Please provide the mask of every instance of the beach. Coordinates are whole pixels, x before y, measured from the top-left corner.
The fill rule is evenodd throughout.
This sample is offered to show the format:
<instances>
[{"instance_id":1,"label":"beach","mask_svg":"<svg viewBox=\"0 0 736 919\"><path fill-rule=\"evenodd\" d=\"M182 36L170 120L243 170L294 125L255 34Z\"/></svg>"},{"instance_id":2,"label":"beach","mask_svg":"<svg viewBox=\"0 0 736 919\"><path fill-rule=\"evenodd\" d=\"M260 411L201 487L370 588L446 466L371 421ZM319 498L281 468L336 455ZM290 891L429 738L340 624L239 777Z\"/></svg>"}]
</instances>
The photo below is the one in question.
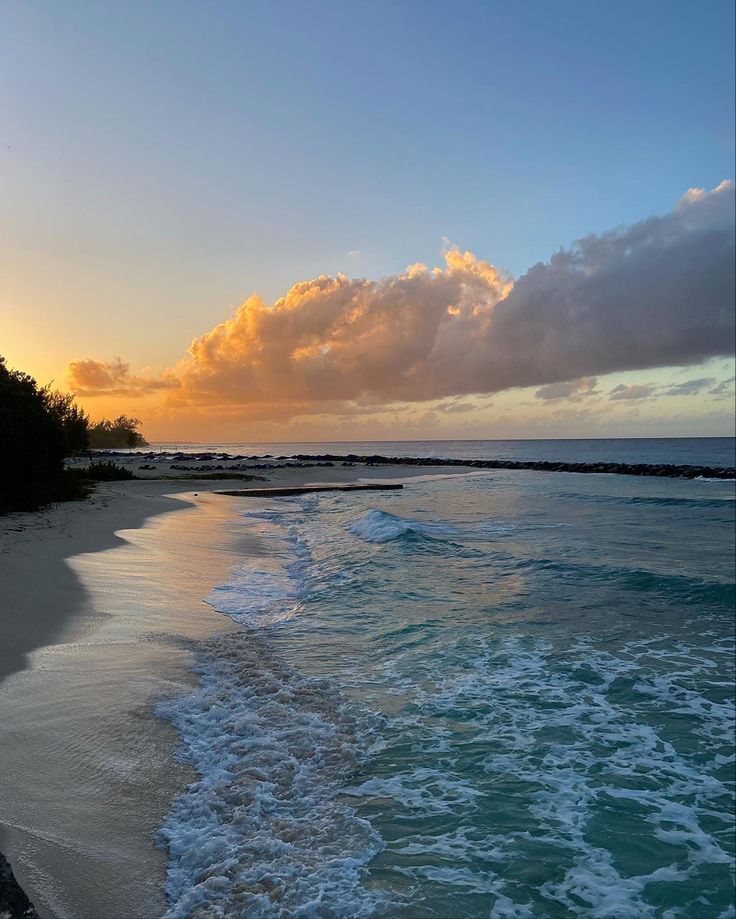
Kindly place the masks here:
<instances>
[{"instance_id":1,"label":"beach","mask_svg":"<svg viewBox=\"0 0 736 919\"><path fill-rule=\"evenodd\" d=\"M227 525L242 508L243 499L211 493L243 482L142 480L99 485L89 500L58 505L36 514L11 515L0 521L0 605L4 611L0 648L1 850L8 858L18 880L42 916L104 917L159 916L165 912L166 851L153 841L173 801L195 774L174 755L180 738L170 723L153 714L158 700L190 690L198 678L191 672L191 645L213 635L237 631L243 628L202 601L240 558L263 552L262 543ZM400 467L379 471L357 467L270 471L268 480L251 484L300 485L310 482L354 482L361 478L402 479L423 471Z\"/></svg>"},{"instance_id":2,"label":"beach","mask_svg":"<svg viewBox=\"0 0 736 919\"><path fill-rule=\"evenodd\" d=\"M80 2L12 0L0 9L3 81L3 282L0 299L0 919L736 919L736 264L733 0L621 3L467 1L456 10L436 2Z\"/></svg>"},{"instance_id":3,"label":"beach","mask_svg":"<svg viewBox=\"0 0 736 919\"><path fill-rule=\"evenodd\" d=\"M730 834L732 733L733 481L352 462L303 462L265 458L241 478L194 479L204 462L198 455L157 460L148 477L98 485L90 499L2 519L0 545L2 624L0 668L1 849L41 916L83 919L201 915L288 917L308 909L318 916L462 917L492 911L492 916L646 915L704 919L727 914L734 857ZM131 453L129 469L153 464ZM379 483L403 488L356 490Z\"/></svg>"}]
</instances>

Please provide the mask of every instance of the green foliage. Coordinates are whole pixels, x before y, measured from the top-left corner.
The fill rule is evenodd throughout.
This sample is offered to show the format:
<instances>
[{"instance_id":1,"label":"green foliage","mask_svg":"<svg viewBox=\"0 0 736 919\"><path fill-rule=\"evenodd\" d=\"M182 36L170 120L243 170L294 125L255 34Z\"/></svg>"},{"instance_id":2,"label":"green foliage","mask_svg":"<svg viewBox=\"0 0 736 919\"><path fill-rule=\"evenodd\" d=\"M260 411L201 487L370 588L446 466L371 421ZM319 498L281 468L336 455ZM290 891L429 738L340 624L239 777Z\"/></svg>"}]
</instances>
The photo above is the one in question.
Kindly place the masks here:
<instances>
[{"instance_id":1,"label":"green foliage","mask_svg":"<svg viewBox=\"0 0 736 919\"><path fill-rule=\"evenodd\" d=\"M0 513L19 510L32 510L53 501L75 496L78 484L64 474L64 458L70 451L70 443L79 437L80 414L71 410L71 403L42 387L28 374L7 369L4 359L0 356Z\"/></svg>"},{"instance_id":2,"label":"green foliage","mask_svg":"<svg viewBox=\"0 0 736 919\"><path fill-rule=\"evenodd\" d=\"M73 471L82 479L97 482L108 481L128 480L137 478L130 470L113 462L103 461L91 463L88 467L83 467L77 468Z\"/></svg>"},{"instance_id":3,"label":"green foliage","mask_svg":"<svg viewBox=\"0 0 736 919\"><path fill-rule=\"evenodd\" d=\"M0 513L34 510L51 502L76 499L89 494L92 482L132 479L134 475L127 469L110 462L96 462L83 469L64 469L64 461L67 456L82 453L92 447L130 447L146 444L136 429L141 425L138 419L121 416L112 422L104 420L90 429L89 418L72 396L41 387L30 375L8 368L0 355Z\"/></svg>"},{"instance_id":4,"label":"green foliage","mask_svg":"<svg viewBox=\"0 0 736 919\"><path fill-rule=\"evenodd\" d=\"M64 433L67 455L79 454L85 452L89 446L89 417L85 411L75 403L72 395L49 390L47 387L44 391L49 409L56 416Z\"/></svg>"},{"instance_id":5,"label":"green foliage","mask_svg":"<svg viewBox=\"0 0 736 919\"><path fill-rule=\"evenodd\" d=\"M110 449L133 448L147 445L147 442L137 430L142 422L136 418L122 415L112 421L104 419L91 427L89 431L89 447L95 449Z\"/></svg>"}]
</instances>

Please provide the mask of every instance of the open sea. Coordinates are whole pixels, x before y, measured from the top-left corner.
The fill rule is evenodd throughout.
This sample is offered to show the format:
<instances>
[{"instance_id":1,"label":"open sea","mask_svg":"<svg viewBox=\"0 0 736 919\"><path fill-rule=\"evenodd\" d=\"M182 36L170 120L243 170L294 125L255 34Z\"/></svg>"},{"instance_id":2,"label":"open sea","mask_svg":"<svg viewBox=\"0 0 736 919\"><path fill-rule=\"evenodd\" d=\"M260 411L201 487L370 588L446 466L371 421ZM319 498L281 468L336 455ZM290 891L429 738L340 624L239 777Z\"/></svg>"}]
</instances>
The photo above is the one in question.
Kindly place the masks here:
<instances>
[{"instance_id":1,"label":"open sea","mask_svg":"<svg viewBox=\"0 0 736 919\"><path fill-rule=\"evenodd\" d=\"M681 437L677 438L659 438L503 440L290 442L267 443L255 442L217 443L162 442L139 448L135 452L161 451L166 452L197 453L203 452L268 456L286 456L323 453L412 457L427 457L527 461L658 463L722 466L736 466L736 439L732 437L717 437L699 438Z\"/></svg>"},{"instance_id":2,"label":"open sea","mask_svg":"<svg viewBox=\"0 0 736 919\"><path fill-rule=\"evenodd\" d=\"M243 501L233 529L257 537L262 553L242 558L227 581L214 587L206 602L248 629L207 641L196 652L202 686L159 707L181 732L183 751L200 776L175 803L161 829L160 842L169 847L168 917L395 917L399 919L578 917L725 919L734 915L734 482L515 471L424 478L394 492L332 493ZM489 458L733 464L733 439L667 440L349 444L343 452ZM231 453L339 452L334 445L219 445Z\"/></svg>"}]
</instances>

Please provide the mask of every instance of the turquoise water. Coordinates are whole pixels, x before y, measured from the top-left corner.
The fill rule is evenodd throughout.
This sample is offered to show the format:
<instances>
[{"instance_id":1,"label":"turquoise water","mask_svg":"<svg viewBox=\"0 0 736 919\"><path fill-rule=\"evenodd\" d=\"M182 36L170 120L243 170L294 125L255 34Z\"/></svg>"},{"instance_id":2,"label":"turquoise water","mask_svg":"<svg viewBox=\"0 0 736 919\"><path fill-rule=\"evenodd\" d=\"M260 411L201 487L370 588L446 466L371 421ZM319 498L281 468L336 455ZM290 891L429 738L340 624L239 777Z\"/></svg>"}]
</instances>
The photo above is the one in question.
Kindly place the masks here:
<instances>
[{"instance_id":1,"label":"turquoise water","mask_svg":"<svg viewBox=\"0 0 736 919\"><path fill-rule=\"evenodd\" d=\"M245 504L236 526L261 536L264 558L245 560L207 601L249 627L244 636L213 639L198 652L202 689L162 709L176 723L200 778L176 804L161 832L170 849L169 896L172 916L568 917L732 917L734 856L734 483L496 471L408 484L402 492L331 493Z\"/></svg>"}]
</instances>

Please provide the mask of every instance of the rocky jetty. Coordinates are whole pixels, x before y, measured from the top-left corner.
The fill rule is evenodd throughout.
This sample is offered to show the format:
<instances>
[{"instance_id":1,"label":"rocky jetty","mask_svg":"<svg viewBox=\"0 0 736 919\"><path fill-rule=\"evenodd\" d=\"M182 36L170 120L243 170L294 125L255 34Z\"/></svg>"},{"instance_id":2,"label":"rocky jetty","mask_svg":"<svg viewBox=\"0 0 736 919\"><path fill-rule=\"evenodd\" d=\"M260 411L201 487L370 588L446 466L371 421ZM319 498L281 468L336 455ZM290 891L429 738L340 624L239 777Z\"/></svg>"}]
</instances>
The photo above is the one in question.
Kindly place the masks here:
<instances>
[{"instance_id":1,"label":"rocky jetty","mask_svg":"<svg viewBox=\"0 0 736 919\"><path fill-rule=\"evenodd\" d=\"M736 467L715 467L669 464L635 464L606 462L596 463L588 462L578 463L543 461L487 460L436 458L389 457L378 455L354 455L340 456L329 454L311 455L299 454L291 458L301 461L323 461L334 462L343 461L373 466L392 465L432 467L464 467L482 469L536 470L541 471L630 475L693 479L697 478L736 479Z\"/></svg>"},{"instance_id":2,"label":"rocky jetty","mask_svg":"<svg viewBox=\"0 0 736 919\"><path fill-rule=\"evenodd\" d=\"M240 497L256 497L289 496L313 492L340 491L387 490L400 490L404 486L399 483L365 483L355 484L347 483L345 484L336 484L272 487L268 487L232 490L223 490L215 492L217 494Z\"/></svg>"},{"instance_id":3,"label":"rocky jetty","mask_svg":"<svg viewBox=\"0 0 736 919\"><path fill-rule=\"evenodd\" d=\"M241 472L340 465L345 466L360 464L371 466L393 465L431 467L461 467L483 469L538 470L536 471L610 474L691 479L699 478L736 479L736 468L686 465L682 464L654 464L640 463L536 461L387 456L379 455L298 454L289 456L257 455L250 456L206 453L191 454L159 452L135 453L136 462L167 461L173 470L193 472L234 471ZM123 451L96 451L110 458L130 458L130 454Z\"/></svg>"}]
</instances>

